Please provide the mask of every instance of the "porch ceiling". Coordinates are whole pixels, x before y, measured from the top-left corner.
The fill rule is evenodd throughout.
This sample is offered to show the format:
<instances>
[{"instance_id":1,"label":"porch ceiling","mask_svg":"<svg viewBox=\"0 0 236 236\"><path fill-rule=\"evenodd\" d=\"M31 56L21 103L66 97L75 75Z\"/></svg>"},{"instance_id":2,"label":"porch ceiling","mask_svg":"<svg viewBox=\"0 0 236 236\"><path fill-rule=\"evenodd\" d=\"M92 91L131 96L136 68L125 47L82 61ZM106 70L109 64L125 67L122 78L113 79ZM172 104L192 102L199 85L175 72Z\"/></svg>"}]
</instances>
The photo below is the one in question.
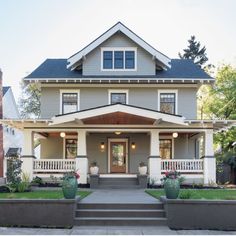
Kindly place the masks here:
<instances>
[{"instance_id":1,"label":"porch ceiling","mask_svg":"<svg viewBox=\"0 0 236 236\"><path fill-rule=\"evenodd\" d=\"M154 119L149 118L135 115L122 112L116 112L112 113L103 115L95 116L90 118L82 119L82 122L85 124L109 124L107 125L114 124L124 125L129 124L136 124L149 125L153 125L156 120Z\"/></svg>"}]
</instances>

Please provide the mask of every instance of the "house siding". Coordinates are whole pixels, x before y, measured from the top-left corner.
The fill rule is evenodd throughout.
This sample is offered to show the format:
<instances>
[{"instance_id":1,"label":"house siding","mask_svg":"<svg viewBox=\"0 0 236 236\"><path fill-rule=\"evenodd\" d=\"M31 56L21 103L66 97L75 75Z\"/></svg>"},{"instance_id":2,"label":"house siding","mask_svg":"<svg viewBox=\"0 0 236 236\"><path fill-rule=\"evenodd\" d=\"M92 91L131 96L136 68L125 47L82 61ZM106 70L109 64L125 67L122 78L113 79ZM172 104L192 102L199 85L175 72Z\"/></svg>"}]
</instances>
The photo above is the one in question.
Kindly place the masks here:
<instances>
[{"instance_id":1,"label":"house siding","mask_svg":"<svg viewBox=\"0 0 236 236\"><path fill-rule=\"evenodd\" d=\"M127 88L90 88L86 87L80 88L75 88L80 90L80 109L82 110L96 107L106 105L108 104L108 93L109 89L123 89L127 90ZM157 88L129 88L129 104L150 109L157 110L158 108L158 97ZM178 114L183 116L189 119L196 119L197 115L197 111L196 88L179 88L178 91ZM60 88L42 88L41 105L41 118L50 118L60 113L60 92ZM168 89L167 87L162 89ZM62 89L66 88L61 88Z\"/></svg>"},{"instance_id":2,"label":"house siding","mask_svg":"<svg viewBox=\"0 0 236 236\"><path fill-rule=\"evenodd\" d=\"M142 48L136 44L126 36L122 33L117 33L103 43L98 47L88 54L83 62L83 75L89 76L97 75L95 76L104 75L140 75L138 76L147 75L155 75L155 62L156 61L152 60L152 55L151 55ZM136 47L137 49L137 70L135 71L102 71L101 68L101 47Z\"/></svg>"},{"instance_id":3,"label":"house siding","mask_svg":"<svg viewBox=\"0 0 236 236\"><path fill-rule=\"evenodd\" d=\"M40 153L40 158L43 159L62 159L63 157L63 139L60 137L50 137L50 136L46 139L41 139L40 144L41 144Z\"/></svg>"}]
</instances>

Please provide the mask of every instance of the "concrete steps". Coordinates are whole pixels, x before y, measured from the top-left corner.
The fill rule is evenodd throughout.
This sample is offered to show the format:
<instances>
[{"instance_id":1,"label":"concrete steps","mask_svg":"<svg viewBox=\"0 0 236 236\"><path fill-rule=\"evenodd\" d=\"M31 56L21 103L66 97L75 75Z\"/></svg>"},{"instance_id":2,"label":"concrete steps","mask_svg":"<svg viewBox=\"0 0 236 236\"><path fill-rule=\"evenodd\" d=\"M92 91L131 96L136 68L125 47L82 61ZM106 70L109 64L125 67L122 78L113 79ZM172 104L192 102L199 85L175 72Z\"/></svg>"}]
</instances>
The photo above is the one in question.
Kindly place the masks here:
<instances>
[{"instance_id":1,"label":"concrete steps","mask_svg":"<svg viewBox=\"0 0 236 236\"><path fill-rule=\"evenodd\" d=\"M130 226L128 225L137 226L149 226L166 225L166 220L164 208L162 202L158 203L149 204L141 203L97 203L99 204L91 203L93 204L87 203L78 203L75 213L75 217L74 224L82 226Z\"/></svg>"},{"instance_id":2,"label":"concrete steps","mask_svg":"<svg viewBox=\"0 0 236 236\"><path fill-rule=\"evenodd\" d=\"M132 177L126 178L124 177L120 178L116 178L108 177L110 178L104 177L106 178L100 177L99 176L98 184L98 188L101 189L136 189L140 188L137 177Z\"/></svg>"}]
</instances>

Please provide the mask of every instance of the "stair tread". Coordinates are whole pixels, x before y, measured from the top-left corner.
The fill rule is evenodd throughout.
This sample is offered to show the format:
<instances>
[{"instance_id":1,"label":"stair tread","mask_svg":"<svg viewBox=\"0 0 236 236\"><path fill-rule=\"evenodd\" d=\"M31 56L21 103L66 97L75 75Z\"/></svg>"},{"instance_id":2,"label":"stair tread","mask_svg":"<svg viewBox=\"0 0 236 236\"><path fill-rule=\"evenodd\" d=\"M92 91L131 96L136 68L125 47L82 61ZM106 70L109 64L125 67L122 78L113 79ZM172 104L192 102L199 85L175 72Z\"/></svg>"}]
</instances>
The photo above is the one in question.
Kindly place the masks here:
<instances>
[{"instance_id":1,"label":"stair tread","mask_svg":"<svg viewBox=\"0 0 236 236\"><path fill-rule=\"evenodd\" d=\"M112 209L77 209L76 212L81 212L79 211L88 212L104 212L102 211L108 212L112 211L113 212L127 212L125 211L132 212L165 212L164 209L114 209L110 208Z\"/></svg>"},{"instance_id":2,"label":"stair tread","mask_svg":"<svg viewBox=\"0 0 236 236\"><path fill-rule=\"evenodd\" d=\"M78 220L146 220L144 221L152 220L156 220L165 221L168 219L165 217L76 217L73 219Z\"/></svg>"}]
</instances>

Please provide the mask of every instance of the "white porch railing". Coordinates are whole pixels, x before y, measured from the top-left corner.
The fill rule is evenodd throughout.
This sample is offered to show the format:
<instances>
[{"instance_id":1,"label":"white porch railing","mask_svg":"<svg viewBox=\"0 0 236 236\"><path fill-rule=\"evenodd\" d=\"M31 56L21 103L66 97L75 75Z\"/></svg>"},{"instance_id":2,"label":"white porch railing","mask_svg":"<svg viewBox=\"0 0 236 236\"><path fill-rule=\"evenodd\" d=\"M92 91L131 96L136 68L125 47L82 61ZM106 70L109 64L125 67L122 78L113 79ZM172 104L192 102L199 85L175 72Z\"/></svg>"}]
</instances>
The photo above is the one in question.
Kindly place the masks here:
<instances>
[{"instance_id":1,"label":"white porch railing","mask_svg":"<svg viewBox=\"0 0 236 236\"><path fill-rule=\"evenodd\" d=\"M197 160L183 159L175 160L171 159L173 160L161 160L161 171L168 171L175 170L180 172L183 173L193 172L194 173L202 173L203 171L203 160Z\"/></svg>"},{"instance_id":2,"label":"white porch railing","mask_svg":"<svg viewBox=\"0 0 236 236\"><path fill-rule=\"evenodd\" d=\"M44 159L46 160L41 159L39 160L34 160L33 165L33 171L36 172L66 172L75 170L75 160L71 160L53 159Z\"/></svg>"}]
</instances>

